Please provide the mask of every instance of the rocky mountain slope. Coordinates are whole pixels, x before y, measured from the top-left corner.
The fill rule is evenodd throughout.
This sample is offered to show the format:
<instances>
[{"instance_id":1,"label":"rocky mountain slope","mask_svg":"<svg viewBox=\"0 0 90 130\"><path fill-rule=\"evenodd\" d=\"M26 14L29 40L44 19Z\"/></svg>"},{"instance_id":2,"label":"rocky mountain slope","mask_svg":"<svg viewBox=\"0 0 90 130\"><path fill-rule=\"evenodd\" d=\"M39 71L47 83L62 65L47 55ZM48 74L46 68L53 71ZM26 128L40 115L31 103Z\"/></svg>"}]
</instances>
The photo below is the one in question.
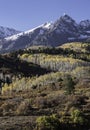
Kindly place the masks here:
<instances>
[{"instance_id":1,"label":"rocky mountain slope","mask_svg":"<svg viewBox=\"0 0 90 130\"><path fill-rule=\"evenodd\" d=\"M0 26L0 39L10 36L16 34L21 32L14 29L6 27Z\"/></svg>"},{"instance_id":2,"label":"rocky mountain slope","mask_svg":"<svg viewBox=\"0 0 90 130\"><path fill-rule=\"evenodd\" d=\"M56 46L60 45L64 43L76 41L89 41L90 39L90 20L87 20L81 21L78 25L75 20L74 20L69 16L65 14L66 15L62 16L57 20L53 23L46 23L39 26L33 29L26 31L22 33L17 34L3 39L3 40L0 41L0 52L3 53L8 52L14 50L22 49L27 48L33 45L43 45L52 46Z\"/></svg>"}]
</instances>

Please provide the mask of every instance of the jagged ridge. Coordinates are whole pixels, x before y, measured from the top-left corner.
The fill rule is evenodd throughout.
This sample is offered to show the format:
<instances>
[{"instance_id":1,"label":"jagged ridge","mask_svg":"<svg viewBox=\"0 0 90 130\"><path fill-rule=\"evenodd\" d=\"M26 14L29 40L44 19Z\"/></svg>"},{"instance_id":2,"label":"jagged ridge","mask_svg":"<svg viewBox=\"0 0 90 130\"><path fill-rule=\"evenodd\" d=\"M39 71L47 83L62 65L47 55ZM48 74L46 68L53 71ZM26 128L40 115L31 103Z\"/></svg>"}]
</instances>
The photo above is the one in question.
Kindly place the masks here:
<instances>
[{"instance_id":1,"label":"jagged ridge","mask_svg":"<svg viewBox=\"0 0 90 130\"><path fill-rule=\"evenodd\" d=\"M10 37L5 38L4 40L0 41L0 51L1 53L8 52L13 50L24 49L29 47L33 45L41 45L52 46L56 46L60 45L64 43L76 41L85 41L89 39L90 37L90 20L81 21L78 25L72 18L66 14L63 16L62 16L57 20L53 23L46 23L39 26L33 29L26 31L22 33L17 34Z\"/></svg>"}]
</instances>

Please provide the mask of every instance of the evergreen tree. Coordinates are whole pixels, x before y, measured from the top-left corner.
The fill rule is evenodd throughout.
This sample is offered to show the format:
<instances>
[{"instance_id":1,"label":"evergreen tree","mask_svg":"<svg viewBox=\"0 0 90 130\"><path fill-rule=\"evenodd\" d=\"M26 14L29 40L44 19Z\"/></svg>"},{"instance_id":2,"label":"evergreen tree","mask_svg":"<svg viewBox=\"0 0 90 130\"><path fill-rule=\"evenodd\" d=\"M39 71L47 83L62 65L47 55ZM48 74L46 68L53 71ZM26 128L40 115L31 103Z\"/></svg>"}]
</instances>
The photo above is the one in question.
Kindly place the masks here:
<instances>
[{"instance_id":1,"label":"evergreen tree","mask_svg":"<svg viewBox=\"0 0 90 130\"><path fill-rule=\"evenodd\" d=\"M75 83L70 75L67 75L67 77L65 77L64 82L63 80L65 87L65 89L67 94L71 94L74 93L75 87L74 88L75 84Z\"/></svg>"}]
</instances>

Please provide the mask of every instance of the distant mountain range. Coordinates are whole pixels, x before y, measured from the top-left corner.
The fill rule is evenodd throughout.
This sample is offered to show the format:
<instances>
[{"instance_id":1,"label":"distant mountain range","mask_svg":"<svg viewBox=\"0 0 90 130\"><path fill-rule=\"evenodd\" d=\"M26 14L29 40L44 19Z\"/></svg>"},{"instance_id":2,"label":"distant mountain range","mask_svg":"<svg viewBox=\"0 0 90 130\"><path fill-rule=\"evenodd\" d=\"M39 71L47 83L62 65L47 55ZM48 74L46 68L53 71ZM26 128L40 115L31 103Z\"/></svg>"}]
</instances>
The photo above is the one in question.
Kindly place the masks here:
<instances>
[{"instance_id":1,"label":"distant mountain range","mask_svg":"<svg viewBox=\"0 0 90 130\"><path fill-rule=\"evenodd\" d=\"M19 33L21 32L14 29L6 27L0 26L0 39L2 39L9 36Z\"/></svg>"},{"instance_id":2,"label":"distant mountain range","mask_svg":"<svg viewBox=\"0 0 90 130\"><path fill-rule=\"evenodd\" d=\"M58 46L64 43L70 42L81 41L81 42L86 41L90 41L90 20L84 20L79 23L75 23L77 22L71 18L71 17L66 14L62 16L57 20L53 23L46 23L39 26L30 30L16 34L14 33L18 33L17 32L16 30L15 32L11 30L10 32L12 32L16 35L9 36L8 34L10 33L5 33L8 31L4 31L4 36L1 37L4 38L0 40L0 53L10 52L11 51L20 49L24 49L29 47L33 45L39 45L54 46Z\"/></svg>"}]
</instances>

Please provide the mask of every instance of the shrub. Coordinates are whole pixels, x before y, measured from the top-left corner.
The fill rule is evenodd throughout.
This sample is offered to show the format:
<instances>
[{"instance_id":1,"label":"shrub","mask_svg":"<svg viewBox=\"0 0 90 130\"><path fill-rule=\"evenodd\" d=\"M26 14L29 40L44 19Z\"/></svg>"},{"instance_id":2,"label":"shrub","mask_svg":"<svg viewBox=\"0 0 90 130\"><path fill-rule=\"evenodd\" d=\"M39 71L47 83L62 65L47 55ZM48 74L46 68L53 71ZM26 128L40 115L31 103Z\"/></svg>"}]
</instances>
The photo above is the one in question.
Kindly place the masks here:
<instances>
[{"instance_id":1,"label":"shrub","mask_svg":"<svg viewBox=\"0 0 90 130\"><path fill-rule=\"evenodd\" d=\"M77 109L75 111L74 109L71 113L71 119L73 123L78 124L83 124L84 122L85 121L83 116L82 115L81 111Z\"/></svg>"},{"instance_id":2,"label":"shrub","mask_svg":"<svg viewBox=\"0 0 90 130\"><path fill-rule=\"evenodd\" d=\"M16 112L17 115L26 115L30 114L30 111L32 108L30 104L29 100L24 100L24 102L23 100L17 109Z\"/></svg>"},{"instance_id":3,"label":"shrub","mask_svg":"<svg viewBox=\"0 0 90 130\"><path fill-rule=\"evenodd\" d=\"M6 116L12 114L14 111L14 103L12 102L5 102L1 105L0 110L2 114L2 115Z\"/></svg>"},{"instance_id":4,"label":"shrub","mask_svg":"<svg viewBox=\"0 0 90 130\"><path fill-rule=\"evenodd\" d=\"M50 116L44 116L37 118L36 123L37 121L37 130L59 130L60 128L60 122L58 118L54 115Z\"/></svg>"}]
</instances>

